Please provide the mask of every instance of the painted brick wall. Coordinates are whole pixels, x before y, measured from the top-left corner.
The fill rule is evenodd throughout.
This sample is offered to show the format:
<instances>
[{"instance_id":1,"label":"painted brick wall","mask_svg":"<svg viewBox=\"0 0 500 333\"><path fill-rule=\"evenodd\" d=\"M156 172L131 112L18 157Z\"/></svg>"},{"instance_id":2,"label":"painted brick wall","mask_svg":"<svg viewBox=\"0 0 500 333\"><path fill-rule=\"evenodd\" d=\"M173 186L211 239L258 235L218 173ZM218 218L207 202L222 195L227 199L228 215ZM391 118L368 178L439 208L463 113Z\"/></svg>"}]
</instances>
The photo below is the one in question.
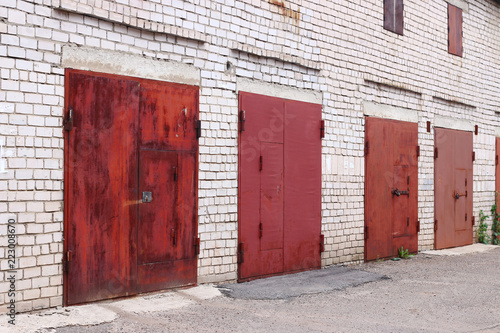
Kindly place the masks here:
<instances>
[{"instance_id":1,"label":"painted brick wall","mask_svg":"<svg viewBox=\"0 0 500 333\"><path fill-rule=\"evenodd\" d=\"M463 59L447 53L447 3L443 0L405 0L404 35L400 36L383 29L382 0L326 1L291 0L119 0L115 1L93 0L3 0L0 5L0 137L7 172L0 174L0 305L7 301L6 223L9 218L15 218L18 237L17 307L21 311L62 305L63 199L63 141L64 69L61 62L63 46L69 45L107 50L123 54L133 54L156 60L181 62L192 66L200 71L200 117L203 122L199 161L199 233L202 241L199 262L199 283L236 280L237 218L237 146L238 130L237 78L246 78L319 92L323 95L323 114L327 127L323 147L322 227L326 244L322 265L362 261L363 257L364 196L364 128L363 101L369 101L418 111L421 154L419 161L419 188L420 250L433 248L433 163L434 132L426 132L426 121L433 123L436 115L468 120L479 126L479 135L474 136L474 214L477 218L479 210L488 211L494 200L494 132L500 124L500 6L492 0L468 1L453 0L468 8L464 12Z\"/></svg>"}]
</instances>

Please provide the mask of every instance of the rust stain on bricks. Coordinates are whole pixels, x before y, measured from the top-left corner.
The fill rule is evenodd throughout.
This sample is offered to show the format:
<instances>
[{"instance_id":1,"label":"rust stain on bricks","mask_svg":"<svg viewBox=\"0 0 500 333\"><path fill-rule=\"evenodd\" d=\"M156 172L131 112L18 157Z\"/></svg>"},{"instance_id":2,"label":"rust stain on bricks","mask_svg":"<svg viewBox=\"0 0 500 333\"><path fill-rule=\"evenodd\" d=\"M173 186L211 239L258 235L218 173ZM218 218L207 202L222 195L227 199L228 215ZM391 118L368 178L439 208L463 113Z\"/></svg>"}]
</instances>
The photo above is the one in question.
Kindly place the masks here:
<instances>
[{"instance_id":1,"label":"rust stain on bricks","mask_svg":"<svg viewBox=\"0 0 500 333\"><path fill-rule=\"evenodd\" d=\"M290 8L284 0L269 0L269 3L276 6L280 8L281 14L286 18L292 19L294 24L294 25L298 26L301 17L300 8L298 10L294 10Z\"/></svg>"}]
</instances>

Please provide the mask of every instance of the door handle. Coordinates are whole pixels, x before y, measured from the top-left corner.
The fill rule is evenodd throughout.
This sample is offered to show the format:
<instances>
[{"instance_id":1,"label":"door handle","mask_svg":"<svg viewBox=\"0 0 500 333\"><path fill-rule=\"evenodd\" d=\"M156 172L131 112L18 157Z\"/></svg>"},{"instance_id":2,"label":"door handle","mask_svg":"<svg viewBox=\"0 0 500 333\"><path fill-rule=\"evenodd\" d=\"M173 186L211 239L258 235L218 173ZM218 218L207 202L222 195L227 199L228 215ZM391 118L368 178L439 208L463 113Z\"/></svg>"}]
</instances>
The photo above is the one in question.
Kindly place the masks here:
<instances>
[{"instance_id":1,"label":"door handle","mask_svg":"<svg viewBox=\"0 0 500 333\"><path fill-rule=\"evenodd\" d=\"M456 200L457 200L462 196L463 196L467 197L468 193L466 190L465 193L461 193L461 194L457 192L453 195Z\"/></svg>"},{"instance_id":2,"label":"door handle","mask_svg":"<svg viewBox=\"0 0 500 333\"><path fill-rule=\"evenodd\" d=\"M142 202L145 203L150 203L152 200L152 192L149 192L146 191L142 192Z\"/></svg>"}]
</instances>

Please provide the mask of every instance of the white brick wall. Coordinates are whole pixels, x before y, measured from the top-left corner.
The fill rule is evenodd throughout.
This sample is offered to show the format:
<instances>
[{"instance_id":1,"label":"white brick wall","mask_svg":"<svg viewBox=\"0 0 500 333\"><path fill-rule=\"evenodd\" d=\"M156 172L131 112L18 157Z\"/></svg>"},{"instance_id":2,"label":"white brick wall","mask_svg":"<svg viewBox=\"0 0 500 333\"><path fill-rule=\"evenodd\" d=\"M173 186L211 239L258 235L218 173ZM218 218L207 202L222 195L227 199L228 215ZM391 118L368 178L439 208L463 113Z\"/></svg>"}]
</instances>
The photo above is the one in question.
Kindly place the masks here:
<instances>
[{"instance_id":1,"label":"white brick wall","mask_svg":"<svg viewBox=\"0 0 500 333\"><path fill-rule=\"evenodd\" d=\"M364 193L364 131L363 102L369 101L418 111L420 156L419 163L419 189L420 249L431 249L434 241L433 224L433 156L434 132L426 132L426 121L433 123L436 115L465 119L479 126L479 135L474 136L474 214L477 218L479 210L488 211L494 201L494 129L499 126L500 98L500 6L492 0L471 1L464 15L464 57L460 58L447 54L447 13L445 0L405 0L405 36L399 36L383 29L383 2L378 0L331 1L293 0L191 0L153 1L132 0L110 1L39 0L35 1L3 0L0 4L0 142L3 146L7 169L0 178L0 259L5 257L5 225L10 217L17 220L19 266L17 306L22 311L62 304L63 163L64 149L62 125L64 98L64 68L61 64L63 45L86 46L188 64L200 71L200 117L203 122L199 161L199 232L201 240L198 282L218 282L236 279L237 219L237 153L238 123L237 77L311 90L322 94L326 134L323 144L322 230L325 235L326 250L322 255L324 265L363 260ZM7 301L5 290L0 287L0 303Z\"/></svg>"}]
</instances>

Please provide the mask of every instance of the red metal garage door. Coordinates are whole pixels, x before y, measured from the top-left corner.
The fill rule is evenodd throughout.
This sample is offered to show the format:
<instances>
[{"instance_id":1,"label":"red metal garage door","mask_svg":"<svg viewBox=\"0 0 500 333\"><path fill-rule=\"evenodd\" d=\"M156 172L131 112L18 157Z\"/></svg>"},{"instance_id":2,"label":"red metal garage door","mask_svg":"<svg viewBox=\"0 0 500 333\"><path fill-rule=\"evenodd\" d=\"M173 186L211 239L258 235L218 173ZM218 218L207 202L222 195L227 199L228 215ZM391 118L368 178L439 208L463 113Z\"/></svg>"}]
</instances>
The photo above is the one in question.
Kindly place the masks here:
<instances>
[{"instance_id":1,"label":"red metal garage door","mask_svg":"<svg viewBox=\"0 0 500 333\"><path fill-rule=\"evenodd\" d=\"M66 105L68 118L66 122L65 197L65 251L64 298L67 305L133 294L140 292L196 283L196 262L195 239L196 233L197 143L194 125L197 114L197 87L187 86L71 70L66 71Z\"/></svg>"},{"instance_id":2,"label":"red metal garage door","mask_svg":"<svg viewBox=\"0 0 500 333\"><path fill-rule=\"evenodd\" d=\"M320 135L321 105L293 101L248 93L240 92L240 107L242 115L239 155L239 281L259 277L320 267L321 197L321 142Z\"/></svg>"},{"instance_id":3,"label":"red metal garage door","mask_svg":"<svg viewBox=\"0 0 500 333\"><path fill-rule=\"evenodd\" d=\"M473 227L472 208L473 180L472 176L473 162L473 133L449 129L435 128L435 135L435 249L441 249L472 244L473 240L472 225Z\"/></svg>"},{"instance_id":4,"label":"red metal garage door","mask_svg":"<svg viewBox=\"0 0 500 333\"><path fill-rule=\"evenodd\" d=\"M397 256L399 248L403 247L411 252L418 252L418 158L417 154L418 134L418 125L414 123L367 117L365 124L365 143L366 147L365 172L365 261Z\"/></svg>"}]
</instances>

